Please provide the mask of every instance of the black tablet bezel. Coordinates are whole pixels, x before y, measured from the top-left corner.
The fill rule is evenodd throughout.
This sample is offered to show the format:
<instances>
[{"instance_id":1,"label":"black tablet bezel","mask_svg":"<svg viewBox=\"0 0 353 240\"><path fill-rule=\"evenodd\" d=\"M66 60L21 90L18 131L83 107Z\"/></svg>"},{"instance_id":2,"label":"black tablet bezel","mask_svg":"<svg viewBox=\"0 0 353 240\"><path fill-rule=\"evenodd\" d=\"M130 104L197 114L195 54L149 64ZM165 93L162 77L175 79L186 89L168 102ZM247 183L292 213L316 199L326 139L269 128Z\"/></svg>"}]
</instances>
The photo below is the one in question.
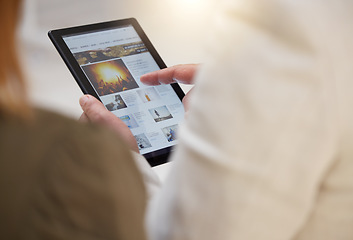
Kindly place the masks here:
<instances>
[{"instance_id":1,"label":"black tablet bezel","mask_svg":"<svg viewBox=\"0 0 353 240\"><path fill-rule=\"evenodd\" d=\"M112 21L92 24L53 30L48 32L48 35L63 60L81 89L83 93L92 95L100 100L98 96L86 77L78 63L62 38L65 36L81 34L117 28L129 25L132 25L150 53L160 68L166 68L165 64L135 18L124 19ZM170 153L173 147L166 147L168 148L161 149L151 153L143 154L151 166L159 165L167 162ZM178 84L175 83L171 85L181 101L185 95L184 93Z\"/></svg>"}]
</instances>

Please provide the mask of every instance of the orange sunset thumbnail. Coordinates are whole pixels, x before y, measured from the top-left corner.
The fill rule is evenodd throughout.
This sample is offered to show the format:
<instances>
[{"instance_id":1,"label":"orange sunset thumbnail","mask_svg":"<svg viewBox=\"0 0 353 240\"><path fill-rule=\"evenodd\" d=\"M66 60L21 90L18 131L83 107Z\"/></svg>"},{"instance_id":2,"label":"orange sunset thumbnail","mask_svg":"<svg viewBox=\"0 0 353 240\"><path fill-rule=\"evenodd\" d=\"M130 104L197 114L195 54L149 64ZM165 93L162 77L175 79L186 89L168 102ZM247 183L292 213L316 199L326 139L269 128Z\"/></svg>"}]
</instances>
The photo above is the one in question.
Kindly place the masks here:
<instances>
[{"instance_id":1,"label":"orange sunset thumbnail","mask_svg":"<svg viewBox=\"0 0 353 240\"><path fill-rule=\"evenodd\" d=\"M100 63L82 66L83 70L99 95L102 96L115 93L132 89L139 87L134 79L121 59L111 61L107 62L100 62Z\"/></svg>"}]
</instances>

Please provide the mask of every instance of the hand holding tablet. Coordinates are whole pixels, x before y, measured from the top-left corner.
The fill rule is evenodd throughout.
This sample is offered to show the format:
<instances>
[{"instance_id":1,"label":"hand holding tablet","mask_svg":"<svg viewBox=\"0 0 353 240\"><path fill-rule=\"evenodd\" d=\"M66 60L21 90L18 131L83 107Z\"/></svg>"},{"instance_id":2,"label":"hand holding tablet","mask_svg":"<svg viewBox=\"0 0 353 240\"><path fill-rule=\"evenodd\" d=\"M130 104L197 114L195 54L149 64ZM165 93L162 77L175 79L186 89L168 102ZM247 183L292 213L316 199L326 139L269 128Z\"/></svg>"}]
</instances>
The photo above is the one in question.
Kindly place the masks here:
<instances>
[{"instance_id":1,"label":"hand holding tablet","mask_svg":"<svg viewBox=\"0 0 353 240\"><path fill-rule=\"evenodd\" d=\"M184 108L181 101L184 95L178 84L151 86L143 84L140 80L140 76L166 67L162 60L135 19L126 19L115 21L49 31L49 36L58 51L84 93L92 95L101 101L108 110L118 117L129 127L137 142L140 151L152 166L166 162L171 149L176 143L176 134L179 123L184 119Z\"/></svg>"}]
</instances>

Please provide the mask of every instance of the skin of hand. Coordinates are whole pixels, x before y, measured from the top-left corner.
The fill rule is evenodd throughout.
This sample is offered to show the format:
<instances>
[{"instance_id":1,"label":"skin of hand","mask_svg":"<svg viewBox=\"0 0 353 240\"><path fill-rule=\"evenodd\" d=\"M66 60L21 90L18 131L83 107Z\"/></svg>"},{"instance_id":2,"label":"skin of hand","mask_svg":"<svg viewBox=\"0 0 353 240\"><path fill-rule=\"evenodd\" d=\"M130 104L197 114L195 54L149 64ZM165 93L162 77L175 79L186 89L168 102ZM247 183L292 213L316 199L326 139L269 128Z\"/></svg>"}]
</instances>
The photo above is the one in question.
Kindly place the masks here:
<instances>
[{"instance_id":1,"label":"skin of hand","mask_svg":"<svg viewBox=\"0 0 353 240\"><path fill-rule=\"evenodd\" d=\"M132 150L139 153L139 150L135 138L130 130L124 122L109 111L105 108L103 104L94 97L90 95L85 95L80 98L79 102L83 111L83 113L78 121L85 122L91 122L106 126L111 129L124 139L125 141ZM185 84L192 84L193 82L194 76L198 68L198 64L186 64L184 65L178 65L153 72L141 76L140 80L143 84L148 85L155 85L168 84L172 83L177 82ZM184 107L187 112L188 100L190 96L191 90L186 95L183 100Z\"/></svg>"},{"instance_id":2,"label":"skin of hand","mask_svg":"<svg viewBox=\"0 0 353 240\"><path fill-rule=\"evenodd\" d=\"M149 73L145 74L140 77L141 82L146 85L157 85L174 83L176 82L184 84L194 84L194 77L199 67L199 64L184 64L182 65L178 65ZM188 109L188 104L190 96L192 92L192 88L185 96L183 99L183 104L186 112Z\"/></svg>"},{"instance_id":3,"label":"skin of hand","mask_svg":"<svg viewBox=\"0 0 353 240\"><path fill-rule=\"evenodd\" d=\"M127 143L131 150L135 151L135 152L139 153L139 151L136 140L132 133L126 124L120 119L112 113L105 108L103 104L94 97L90 95L85 95L80 98L79 102L83 111L83 113L78 121L85 122L91 122L106 126L107 127L117 133Z\"/></svg>"}]
</instances>

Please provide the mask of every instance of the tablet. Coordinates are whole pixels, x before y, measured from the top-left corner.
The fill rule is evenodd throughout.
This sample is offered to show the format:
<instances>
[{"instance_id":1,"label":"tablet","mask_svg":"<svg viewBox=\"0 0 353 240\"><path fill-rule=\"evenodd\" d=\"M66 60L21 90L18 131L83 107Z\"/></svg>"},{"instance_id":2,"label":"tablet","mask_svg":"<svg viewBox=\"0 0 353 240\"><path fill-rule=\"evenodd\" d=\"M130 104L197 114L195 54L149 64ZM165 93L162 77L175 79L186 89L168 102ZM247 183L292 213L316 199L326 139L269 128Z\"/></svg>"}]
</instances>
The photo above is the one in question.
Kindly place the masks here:
<instances>
[{"instance_id":1,"label":"tablet","mask_svg":"<svg viewBox=\"0 0 353 240\"><path fill-rule=\"evenodd\" d=\"M181 100L185 95L178 84L151 86L144 85L140 81L140 76L146 73L158 70L167 67L136 20L132 18L55 30L49 31L48 35L83 92L94 96L104 104L106 108L118 117L128 126L135 137L141 154L143 154L152 167L166 162L173 146L177 143L176 134L180 123L184 117L184 108Z\"/></svg>"}]
</instances>

